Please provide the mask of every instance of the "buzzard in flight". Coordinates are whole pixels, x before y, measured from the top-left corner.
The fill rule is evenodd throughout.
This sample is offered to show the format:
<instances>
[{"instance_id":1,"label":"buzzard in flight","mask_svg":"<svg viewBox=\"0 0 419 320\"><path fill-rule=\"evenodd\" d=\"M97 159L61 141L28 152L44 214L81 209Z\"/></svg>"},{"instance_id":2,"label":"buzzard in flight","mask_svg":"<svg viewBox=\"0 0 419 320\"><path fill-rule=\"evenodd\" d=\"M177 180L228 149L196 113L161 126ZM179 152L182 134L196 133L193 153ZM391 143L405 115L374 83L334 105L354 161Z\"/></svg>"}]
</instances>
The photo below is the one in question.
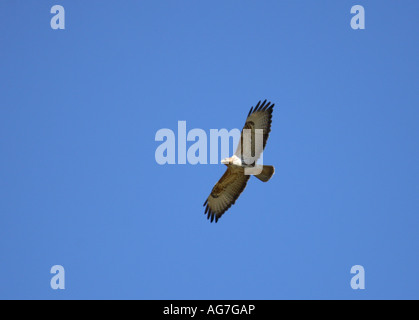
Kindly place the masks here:
<instances>
[{"instance_id":1,"label":"buzzard in flight","mask_svg":"<svg viewBox=\"0 0 419 320\"><path fill-rule=\"evenodd\" d=\"M274 104L266 101L263 102L259 101L255 108L251 108L242 131L239 144L235 153L232 157L224 159L220 163L227 165L227 170L221 178L212 189L211 193L204 204L206 214L209 220L217 222L220 217L233 205L245 188L250 176L246 170L256 169L254 176L265 183L270 180L274 173L274 167L267 165L260 166L260 169L256 163L264 149L270 132L272 120L272 115Z\"/></svg>"}]
</instances>

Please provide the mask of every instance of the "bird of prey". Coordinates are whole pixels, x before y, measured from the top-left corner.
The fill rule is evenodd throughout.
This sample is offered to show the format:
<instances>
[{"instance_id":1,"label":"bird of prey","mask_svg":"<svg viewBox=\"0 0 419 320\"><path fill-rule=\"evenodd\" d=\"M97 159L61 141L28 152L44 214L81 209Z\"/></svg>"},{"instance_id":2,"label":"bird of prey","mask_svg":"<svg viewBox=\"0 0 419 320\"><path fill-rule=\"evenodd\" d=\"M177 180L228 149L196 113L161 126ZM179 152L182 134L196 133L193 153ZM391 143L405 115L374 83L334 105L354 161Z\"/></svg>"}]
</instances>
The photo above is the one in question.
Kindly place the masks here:
<instances>
[{"instance_id":1,"label":"bird of prey","mask_svg":"<svg viewBox=\"0 0 419 320\"><path fill-rule=\"evenodd\" d=\"M216 183L204 204L206 216L211 222L216 221L233 205L245 188L250 177L246 169L257 168L256 162L260 157L265 147L271 129L272 115L274 105L266 100L263 102L259 101L255 108L251 108L242 131L240 141L235 153L232 157L223 159L221 163L227 165L227 170L218 182ZM269 181L275 171L273 166L263 165L254 176L264 182Z\"/></svg>"}]
</instances>

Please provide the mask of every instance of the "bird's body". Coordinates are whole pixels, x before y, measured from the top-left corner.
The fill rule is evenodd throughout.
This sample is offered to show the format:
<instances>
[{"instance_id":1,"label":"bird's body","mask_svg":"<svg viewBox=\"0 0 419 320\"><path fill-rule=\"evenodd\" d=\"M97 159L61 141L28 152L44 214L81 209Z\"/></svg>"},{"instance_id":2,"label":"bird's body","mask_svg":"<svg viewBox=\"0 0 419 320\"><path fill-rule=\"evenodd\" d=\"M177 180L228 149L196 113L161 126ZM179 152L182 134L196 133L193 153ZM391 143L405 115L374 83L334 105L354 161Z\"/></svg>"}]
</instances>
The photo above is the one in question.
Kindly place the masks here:
<instances>
[{"instance_id":1,"label":"bird's body","mask_svg":"<svg viewBox=\"0 0 419 320\"><path fill-rule=\"evenodd\" d=\"M251 174L263 182L269 181L275 171L273 166L261 165L257 165L256 162L260 157L264 149L269 136L272 119L272 113L274 104L259 101L254 110L252 106L245 124L242 131L240 142L235 153L232 157L224 159L220 163L227 165L227 170L213 188L210 195L204 203L205 209L205 214L208 214L208 219L217 222L220 217L233 205L246 186Z\"/></svg>"}]
</instances>

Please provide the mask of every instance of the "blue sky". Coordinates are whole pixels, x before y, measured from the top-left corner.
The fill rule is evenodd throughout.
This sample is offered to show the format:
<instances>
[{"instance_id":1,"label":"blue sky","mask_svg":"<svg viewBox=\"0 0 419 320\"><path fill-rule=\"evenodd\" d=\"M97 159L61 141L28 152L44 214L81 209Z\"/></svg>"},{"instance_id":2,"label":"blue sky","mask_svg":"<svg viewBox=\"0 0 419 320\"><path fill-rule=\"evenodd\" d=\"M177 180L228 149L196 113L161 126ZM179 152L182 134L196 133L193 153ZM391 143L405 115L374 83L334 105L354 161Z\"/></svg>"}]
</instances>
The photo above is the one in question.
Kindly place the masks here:
<instances>
[{"instance_id":1,"label":"blue sky","mask_svg":"<svg viewBox=\"0 0 419 320\"><path fill-rule=\"evenodd\" d=\"M419 299L419 286L419 126L418 1L101 1L62 0L56 1L0 1L0 299ZM187 129L242 128L249 108L263 98L276 103L272 128L263 161L276 167L276 175L265 185L253 177L235 205L214 225L204 217L202 204L225 169L223 165L157 165L154 155L158 145L154 134L163 127L176 131L178 121L187 121ZM58 3L66 9L65 31L50 29L51 7ZM50 289L51 266L59 264L66 269L66 290ZM360 3L366 10L366 30L352 30L350 8ZM352 265L364 265L367 289L354 291L350 286Z\"/></svg>"}]
</instances>

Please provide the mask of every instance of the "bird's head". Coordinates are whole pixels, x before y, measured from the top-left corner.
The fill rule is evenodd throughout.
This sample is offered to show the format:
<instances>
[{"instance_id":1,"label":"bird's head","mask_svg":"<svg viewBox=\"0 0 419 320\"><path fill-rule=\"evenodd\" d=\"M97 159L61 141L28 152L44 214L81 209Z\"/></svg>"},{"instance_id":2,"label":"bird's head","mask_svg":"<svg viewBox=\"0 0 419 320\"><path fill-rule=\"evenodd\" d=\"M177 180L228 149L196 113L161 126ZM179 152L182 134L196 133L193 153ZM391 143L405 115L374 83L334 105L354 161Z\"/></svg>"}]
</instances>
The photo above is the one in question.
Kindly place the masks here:
<instances>
[{"instance_id":1,"label":"bird's head","mask_svg":"<svg viewBox=\"0 0 419 320\"><path fill-rule=\"evenodd\" d=\"M235 165L240 166L242 165L241 161L237 156L233 155L232 157L221 160L221 163L227 165Z\"/></svg>"},{"instance_id":2,"label":"bird's head","mask_svg":"<svg viewBox=\"0 0 419 320\"><path fill-rule=\"evenodd\" d=\"M221 162L222 164L229 165L231 161L231 158L224 158L226 159L222 159Z\"/></svg>"}]
</instances>

